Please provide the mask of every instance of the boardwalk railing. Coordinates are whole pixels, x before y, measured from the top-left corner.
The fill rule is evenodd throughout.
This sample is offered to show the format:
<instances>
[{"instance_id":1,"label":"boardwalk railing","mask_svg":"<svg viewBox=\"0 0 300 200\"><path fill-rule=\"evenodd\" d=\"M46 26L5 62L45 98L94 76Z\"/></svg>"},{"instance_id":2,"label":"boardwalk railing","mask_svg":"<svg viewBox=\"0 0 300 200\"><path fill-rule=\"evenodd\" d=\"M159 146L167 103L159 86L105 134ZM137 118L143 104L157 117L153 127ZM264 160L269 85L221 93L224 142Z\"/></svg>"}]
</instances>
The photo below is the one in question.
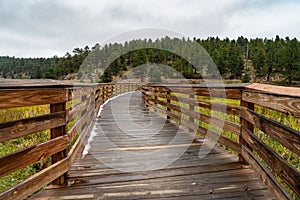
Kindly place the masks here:
<instances>
[{"instance_id":1,"label":"boardwalk railing","mask_svg":"<svg viewBox=\"0 0 300 200\"><path fill-rule=\"evenodd\" d=\"M50 159L50 163L47 167L36 173L20 183L0 193L0 199L23 199L50 183L57 185L63 184L65 179L66 173L73 162L77 153L83 146L83 139L93 126L93 122L101 104L111 97L125 92L137 90L138 85L133 83L113 84L67 84L59 82L42 82L38 81L34 83L29 82L25 83L12 81L12 84L2 84L0 87L0 109L12 109L31 106L46 105L49 110L47 114L10 121L0 123L0 142L4 145L10 141L43 131L50 130L50 136L47 141L27 147L0 157L0 178L39 161L45 159Z\"/></svg>"},{"instance_id":2,"label":"boardwalk railing","mask_svg":"<svg viewBox=\"0 0 300 200\"><path fill-rule=\"evenodd\" d=\"M248 163L254 167L260 173L262 178L274 193L278 199L291 199L291 195L287 192L286 188L295 196L300 196L300 177L299 168L300 162L299 158L300 152L300 89L256 84L228 85L203 86L199 85L156 85L154 84L141 87L143 99L146 105L150 108L161 113L169 119L187 127L193 132L197 132L200 138L206 137L211 140L215 140L220 145L238 154L241 162Z\"/></svg>"},{"instance_id":3,"label":"boardwalk railing","mask_svg":"<svg viewBox=\"0 0 300 200\"><path fill-rule=\"evenodd\" d=\"M241 162L248 163L254 167L261 175L265 182L279 199L287 199L291 198L285 188L289 189L291 193L300 196L300 175L299 171L300 137L299 129L300 119L300 89L255 84L245 85L205 86L195 85L191 86L177 85L147 85L140 87L145 104L166 116L169 119L177 122L188 127L191 132L196 132L200 135L199 140L205 136L211 140L215 140L225 148L237 153L240 157ZM0 194L0 199L22 199L33 193L48 184L59 185L64 183L66 173L73 162L78 151L82 150L82 140L90 130L93 125L94 118L99 109L100 105L112 96L137 89L137 84L79 84L75 85L55 82L51 83L26 83L0 85L0 109L16 109L22 107L45 105L50 109L48 113L36 116L24 117L19 120L0 122L0 142L4 145L8 142L49 129L49 140L29 146L0 157L0 178L32 164L45 159L50 159L48 166L16 185L6 190ZM283 183L283 187L279 182Z\"/></svg>"}]
</instances>

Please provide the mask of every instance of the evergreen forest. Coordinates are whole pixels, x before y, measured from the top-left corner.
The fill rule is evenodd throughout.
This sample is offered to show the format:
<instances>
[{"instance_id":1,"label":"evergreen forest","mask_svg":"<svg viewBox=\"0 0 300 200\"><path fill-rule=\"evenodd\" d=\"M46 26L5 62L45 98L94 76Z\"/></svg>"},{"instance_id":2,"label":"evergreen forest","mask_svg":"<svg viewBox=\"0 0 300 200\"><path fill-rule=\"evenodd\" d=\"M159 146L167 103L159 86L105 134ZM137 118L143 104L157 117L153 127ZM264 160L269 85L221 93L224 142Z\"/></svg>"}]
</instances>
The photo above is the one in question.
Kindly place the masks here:
<instances>
[{"instance_id":1,"label":"evergreen forest","mask_svg":"<svg viewBox=\"0 0 300 200\"><path fill-rule=\"evenodd\" d=\"M74 48L73 52L68 52L62 57L54 56L50 58L19 58L8 56L0 56L0 78L16 78L39 79L80 80L89 78L92 82L110 82L121 76L128 70L137 66L149 63L158 63L163 65L167 65L183 75L186 79L197 79L201 78L201 72L200 74L186 57L191 58L200 51L193 49L193 44L200 44L208 53L217 67L223 79L228 80L237 79L243 82L271 82L284 85L289 85L300 82L300 42L295 38L291 39L288 37L282 38L278 36L272 39L264 38L247 39L241 36L236 39L214 37L210 37L206 39L174 38L167 37L155 40L147 39L140 39L128 41L124 43L115 43L102 46L96 44L92 47ZM86 65L87 71L78 71L82 65ZM105 71L97 70L97 67L103 67ZM175 49L175 53L164 49ZM207 64L208 70L211 65ZM185 54L185 58L181 56Z\"/></svg>"}]
</instances>

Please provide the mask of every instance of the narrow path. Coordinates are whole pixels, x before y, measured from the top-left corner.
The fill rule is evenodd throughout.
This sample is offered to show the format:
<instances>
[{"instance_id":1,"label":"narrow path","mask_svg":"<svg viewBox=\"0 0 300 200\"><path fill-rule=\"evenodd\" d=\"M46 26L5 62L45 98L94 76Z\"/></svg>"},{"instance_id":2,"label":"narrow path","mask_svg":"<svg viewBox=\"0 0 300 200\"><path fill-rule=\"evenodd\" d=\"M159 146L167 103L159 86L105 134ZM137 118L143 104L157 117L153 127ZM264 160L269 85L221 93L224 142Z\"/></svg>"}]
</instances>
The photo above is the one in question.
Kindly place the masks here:
<instances>
[{"instance_id":1,"label":"narrow path","mask_svg":"<svg viewBox=\"0 0 300 200\"><path fill-rule=\"evenodd\" d=\"M104 106L100 116L97 121L86 143L88 154L79 153L73 165L68 173L67 185L59 188L49 188L34 195L30 199L151 199L244 199L275 199L264 184L259 175L249 166L238 163L238 157L216 146L206 155L203 149L209 146L209 142L194 141L192 136L187 133L188 130L167 121L155 113L146 109L141 100L140 92L136 92L115 98Z\"/></svg>"}]
</instances>

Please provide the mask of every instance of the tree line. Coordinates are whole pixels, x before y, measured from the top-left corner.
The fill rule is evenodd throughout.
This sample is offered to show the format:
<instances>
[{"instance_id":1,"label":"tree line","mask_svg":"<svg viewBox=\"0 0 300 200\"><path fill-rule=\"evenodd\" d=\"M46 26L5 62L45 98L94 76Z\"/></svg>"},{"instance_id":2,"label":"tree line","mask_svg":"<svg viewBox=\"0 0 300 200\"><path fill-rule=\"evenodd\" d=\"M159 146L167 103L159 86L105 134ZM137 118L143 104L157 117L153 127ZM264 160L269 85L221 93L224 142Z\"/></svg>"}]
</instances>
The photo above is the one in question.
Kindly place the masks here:
<instances>
[{"instance_id":1,"label":"tree line","mask_svg":"<svg viewBox=\"0 0 300 200\"><path fill-rule=\"evenodd\" d=\"M206 39L173 38L167 37L155 40L147 39L141 39L133 40L122 43L114 43L108 44L102 47L98 44L92 47L77 48L61 57L55 56L51 58L18 58L6 56L0 56L0 74L2 78L26 78L39 79L43 78L52 79L59 79L74 78L78 80L83 79L89 79L94 82L109 82L113 80L113 77L120 77L128 70L147 63L158 63L164 65L168 65L186 78L202 78L203 73L195 68L195 65L205 66L207 73L213 76L213 72L209 72L212 64L207 57L204 62L198 59L199 55L207 55L200 50L195 48L197 43L204 48L208 53L217 67L221 75L225 79L241 79L245 82L252 80L253 81L278 81L284 84L290 84L294 81L300 81L300 43L296 38L290 39L289 37L283 38L277 36L273 39L263 38L248 39L242 36L235 39L214 37L210 37ZM147 70L155 74L155 70ZM104 70L98 70L99 66ZM176 73L169 76L176 76ZM78 70L82 68L86 70ZM70 77L71 74L76 75ZM171 49L174 51L167 51Z\"/></svg>"}]
</instances>

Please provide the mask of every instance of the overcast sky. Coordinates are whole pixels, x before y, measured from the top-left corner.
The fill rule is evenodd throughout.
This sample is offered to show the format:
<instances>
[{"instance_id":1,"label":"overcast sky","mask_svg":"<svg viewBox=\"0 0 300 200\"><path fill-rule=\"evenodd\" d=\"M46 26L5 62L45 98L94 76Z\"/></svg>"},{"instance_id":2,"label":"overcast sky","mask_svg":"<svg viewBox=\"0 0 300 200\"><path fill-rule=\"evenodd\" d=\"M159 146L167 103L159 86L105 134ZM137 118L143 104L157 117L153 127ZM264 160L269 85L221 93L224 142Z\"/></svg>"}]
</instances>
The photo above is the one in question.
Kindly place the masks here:
<instances>
[{"instance_id":1,"label":"overcast sky","mask_svg":"<svg viewBox=\"0 0 300 200\"><path fill-rule=\"evenodd\" d=\"M300 38L300 0L294 0L84 0L0 0L0 55L34 57L51 57L55 55L62 56L67 52L71 52L76 47L92 46L96 43L101 43L115 35L136 29L153 27L173 30L187 36L201 38L212 36L235 38L241 35L251 38L262 37L274 38L277 34L283 37L287 36Z\"/></svg>"}]
</instances>

